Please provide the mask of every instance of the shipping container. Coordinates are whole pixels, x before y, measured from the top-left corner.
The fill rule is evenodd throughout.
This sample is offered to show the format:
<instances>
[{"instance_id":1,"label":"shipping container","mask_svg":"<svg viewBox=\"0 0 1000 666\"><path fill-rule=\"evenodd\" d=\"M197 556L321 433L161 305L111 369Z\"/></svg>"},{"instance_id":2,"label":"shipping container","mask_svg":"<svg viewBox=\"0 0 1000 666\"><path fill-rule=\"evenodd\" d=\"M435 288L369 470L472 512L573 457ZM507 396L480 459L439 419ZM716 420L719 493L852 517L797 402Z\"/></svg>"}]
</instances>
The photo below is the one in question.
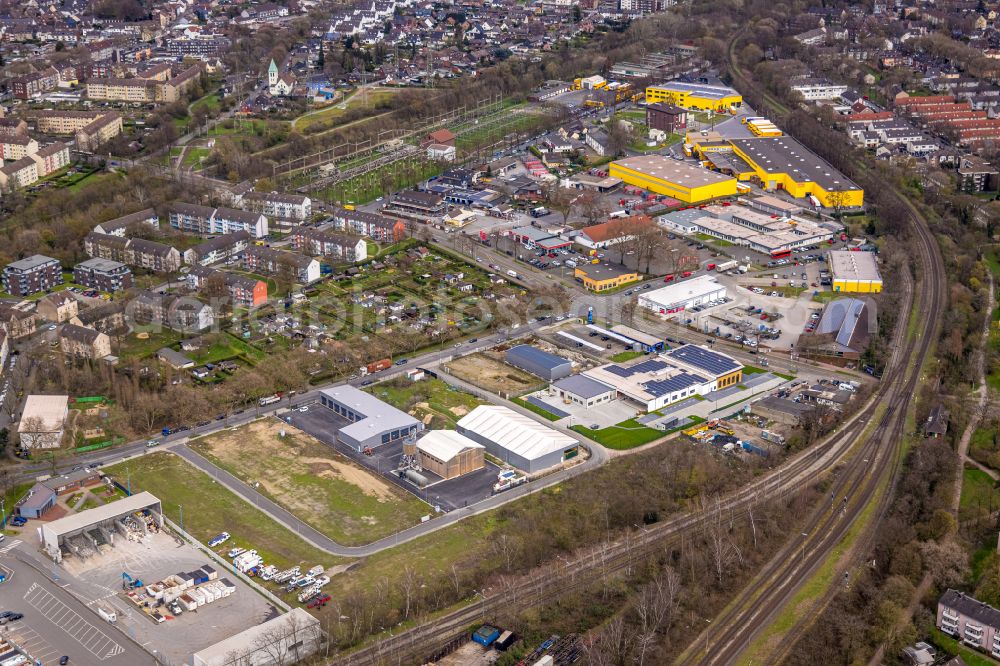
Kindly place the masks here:
<instances>
[{"instance_id":1,"label":"shipping container","mask_svg":"<svg viewBox=\"0 0 1000 666\"><path fill-rule=\"evenodd\" d=\"M488 625L483 625L473 633L472 640L488 648L500 635L500 631L495 627Z\"/></svg>"},{"instance_id":2,"label":"shipping container","mask_svg":"<svg viewBox=\"0 0 1000 666\"><path fill-rule=\"evenodd\" d=\"M513 643L516 637L511 631L507 630L502 633L497 639L494 644L494 649L501 651L506 651Z\"/></svg>"}]
</instances>

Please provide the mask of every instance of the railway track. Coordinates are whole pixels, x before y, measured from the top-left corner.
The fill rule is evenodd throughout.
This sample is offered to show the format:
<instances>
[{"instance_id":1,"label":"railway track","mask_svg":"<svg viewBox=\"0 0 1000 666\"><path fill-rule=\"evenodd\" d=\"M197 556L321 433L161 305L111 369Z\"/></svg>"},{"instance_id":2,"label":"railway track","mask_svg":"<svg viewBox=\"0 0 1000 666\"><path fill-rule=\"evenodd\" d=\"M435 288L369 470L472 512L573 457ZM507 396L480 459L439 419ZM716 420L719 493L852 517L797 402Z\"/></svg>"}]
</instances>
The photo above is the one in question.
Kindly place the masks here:
<instances>
[{"instance_id":1,"label":"railway track","mask_svg":"<svg viewBox=\"0 0 1000 666\"><path fill-rule=\"evenodd\" d=\"M802 538L792 538L741 592L675 663L733 664L793 597L803 583L823 565L851 530L854 522L877 499L875 523L861 536L854 553L867 553L875 536L875 526L888 508L901 461L907 411L920 379L921 368L937 337L939 326L933 315L944 307L945 299L944 267L937 244L924 218L914 204L896 190L890 191L910 210L924 289L917 289L907 275L907 305L901 312L909 313L916 297L918 314L923 324L918 339L911 344L905 337L908 321L901 317L894 335L894 351L890 369L882 381L891 391L883 398L888 404L879 421L835 481L829 503L816 508L806 521ZM840 588L834 584L825 591L817 603L776 645L766 646L768 663L781 663ZM729 45L732 75L746 86L750 82L737 66L733 55L738 34ZM845 496L841 507L836 499L843 491ZM769 110L781 113L780 103ZM865 165L859 162L855 165L864 173ZM880 486L886 483L888 487L880 495Z\"/></svg>"},{"instance_id":2,"label":"railway track","mask_svg":"<svg viewBox=\"0 0 1000 666\"><path fill-rule=\"evenodd\" d=\"M918 312L923 323L917 346L906 345L907 318L901 316L895 334L896 346L879 388L867 404L826 440L792 458L786 465L723 497L713 507L677 516L617 540L594 547L571 560L546 565L518 579L503 581L480 600L350 653L338 656L328 663L352 666L401 666L434 657L438 649L466 631L470 625L502 612L507 614L553 601L564 591L599 582L603 577L628 571L636 563L687 535L705 530L717 516L745 516L754 504L788 496L818 481L836 467L831 500L807 518L808 539L790 541L766 568L771 581L764 589L745 591L723 618L722 624L743 622L746 605L761 607L755 616L762 623L775 616L806 574L818 568L827 555L847 534L853 521L879 493L879 485L900 463L905 416L920 377L920 369L937 336L937 324L932 315L944 305L945 293L938 279L927 290L909 289L909 300L919 293ZM907 200L913 216L921 264L928 279L944 275L938 247L918 210ZM729 629L721 641L722 656L703 663L732 663L755 634ZM783 571L789 578L781 582Z\"/></svg>"}]
</instances>

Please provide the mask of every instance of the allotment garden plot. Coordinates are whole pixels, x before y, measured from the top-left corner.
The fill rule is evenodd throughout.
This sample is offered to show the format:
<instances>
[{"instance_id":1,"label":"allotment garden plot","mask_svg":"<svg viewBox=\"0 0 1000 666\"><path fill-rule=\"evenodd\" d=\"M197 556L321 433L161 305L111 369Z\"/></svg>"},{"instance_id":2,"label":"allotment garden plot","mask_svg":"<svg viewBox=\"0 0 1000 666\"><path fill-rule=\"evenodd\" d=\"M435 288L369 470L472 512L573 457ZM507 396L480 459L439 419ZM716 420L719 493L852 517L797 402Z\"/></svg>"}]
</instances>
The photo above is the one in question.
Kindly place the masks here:
<instances>
[{"instance_id":1,"label":"allotment garden plot","mask_svg":"<svg viewBox=\"0 0 1000 666\"><path fill-rule=\"evenodd\" d=\"M192 442L191 448L257 489L310 525L343 545L357 545L371 542L417 523L429 511L426 504L345 458L320 441L277 420L261 420L240 428L233 429Z\"/></svg>"}]
</instances>

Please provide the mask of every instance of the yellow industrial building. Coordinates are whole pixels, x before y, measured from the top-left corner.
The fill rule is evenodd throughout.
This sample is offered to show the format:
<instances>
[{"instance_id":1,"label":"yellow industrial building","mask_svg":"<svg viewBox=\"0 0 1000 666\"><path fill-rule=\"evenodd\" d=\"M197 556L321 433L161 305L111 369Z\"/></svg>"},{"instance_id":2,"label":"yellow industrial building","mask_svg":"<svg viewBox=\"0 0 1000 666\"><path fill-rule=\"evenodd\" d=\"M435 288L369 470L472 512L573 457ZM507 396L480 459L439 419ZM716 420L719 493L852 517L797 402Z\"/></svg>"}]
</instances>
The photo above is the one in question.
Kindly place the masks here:
<instances>
[{"instance_id":1,"label":"yellow industrial building","mask_svg":"<svg viewBox=\"0 0 1000 666\"><path fill-rule=\"evenodd\" d=\"M586 289L596 292L608 291L627 284L638 281L640 277L638 272L608 264L584 264L575 268L574 275L575 279L583 284Z\"/></svg>"},{"instance_id":2,"label":"yellow industrial building","mask_svg":"<svg viewBox=\"0 0 1000 666\"><path fill-rule=\"evenodd\" d=\"M733 196L737 194L737 179L722 174L659 155L648 155L621 159L609 164L609 177L618 178L627 184L642 188L654 193L669 196L686 203L694 204L721 197Z\"/></svg>"},{"instance_id":3,"label":"yellow industrial building","mask_svg":"<svg viewBox=\"0 0 1000 666\"><path fill-rule=\"evenodd\" d=\"M724 139L718 136L700 137L695 134L689 134L685 144L686 153L699 157L708 168L742 182L753 182L766 191L784 190L794 197L816 199L810 203L826 207L843 208L861 207L864 202L864 191L831 165L789 136L736 139Z\"/></svg>"},{"instance_id":4,"label":"yellow industrial building","mask_svg":"<svg viewBox=\"0 0 1000 666\"><path fill-rule=\"evenodd\" d=\"M834 292L861 293L878 293L882 291L883 281L878 271L875 253L869 252L840 250L828 252L828 260L832 276L832 287Z\"/></svg>"},{"instance_id":5,"label":"yellow industrial building","mask_svg":"<svg viewBox=\"0 0 1000 666\"><path fill-rule=\"evenodd\" d=\"M647 104L658 103L672 104L688 110L705 111L711 110L722 113L733 113L742 106L742 96L735 90L727 87L678 82L670 82L653 86L646 87L645 97Z\"/></svg>"}]
</instances>

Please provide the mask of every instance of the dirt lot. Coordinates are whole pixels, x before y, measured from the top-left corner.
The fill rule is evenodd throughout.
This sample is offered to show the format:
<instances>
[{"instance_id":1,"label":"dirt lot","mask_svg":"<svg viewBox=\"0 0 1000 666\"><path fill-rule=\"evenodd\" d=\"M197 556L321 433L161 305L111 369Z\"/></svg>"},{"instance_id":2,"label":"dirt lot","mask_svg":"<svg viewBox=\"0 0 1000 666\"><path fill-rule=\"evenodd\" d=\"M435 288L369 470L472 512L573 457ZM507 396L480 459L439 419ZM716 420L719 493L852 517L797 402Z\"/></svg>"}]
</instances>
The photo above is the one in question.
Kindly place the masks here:
<instances>
[{"instance_id":1,"label":"dirt lot","mask_svg":"<svg viewBox=\"0 0 1000 666\"><path fill-rule=\"evenodd\" d=\"M423 422L428 429L453 429L458 420L483 402L472 395L458 390L438 379L426 379L416 382L403 379L397 379L369 388L369 392L386 402L410 414Z\"/></svg>"},{"instance_id":2,"label":"dirt lot","mask_svg":"<svg viewBox=\"0 0 1000 666\"><path fill-rule=\"evenodd\" d=\"M545 384L542 380L503 362L501 352L488 351L462 357L449 362L446 366L453 375L492 393L513 396L541 388Z\"/></svg>"},{"instance_id":3,"label":"dirt lot","mask_svg":"<svg viewBox=\"0 0 1000 666\"><path fill-rule=\"evenodd\" d=\"M305 521L340 543L351 545L367 543L416 523L427 511L426 505L340 455L321 442L276 420L264 420L191 443L192 448L250 484L259 483L260 490Z\"/></svg>"}]
</instances>

